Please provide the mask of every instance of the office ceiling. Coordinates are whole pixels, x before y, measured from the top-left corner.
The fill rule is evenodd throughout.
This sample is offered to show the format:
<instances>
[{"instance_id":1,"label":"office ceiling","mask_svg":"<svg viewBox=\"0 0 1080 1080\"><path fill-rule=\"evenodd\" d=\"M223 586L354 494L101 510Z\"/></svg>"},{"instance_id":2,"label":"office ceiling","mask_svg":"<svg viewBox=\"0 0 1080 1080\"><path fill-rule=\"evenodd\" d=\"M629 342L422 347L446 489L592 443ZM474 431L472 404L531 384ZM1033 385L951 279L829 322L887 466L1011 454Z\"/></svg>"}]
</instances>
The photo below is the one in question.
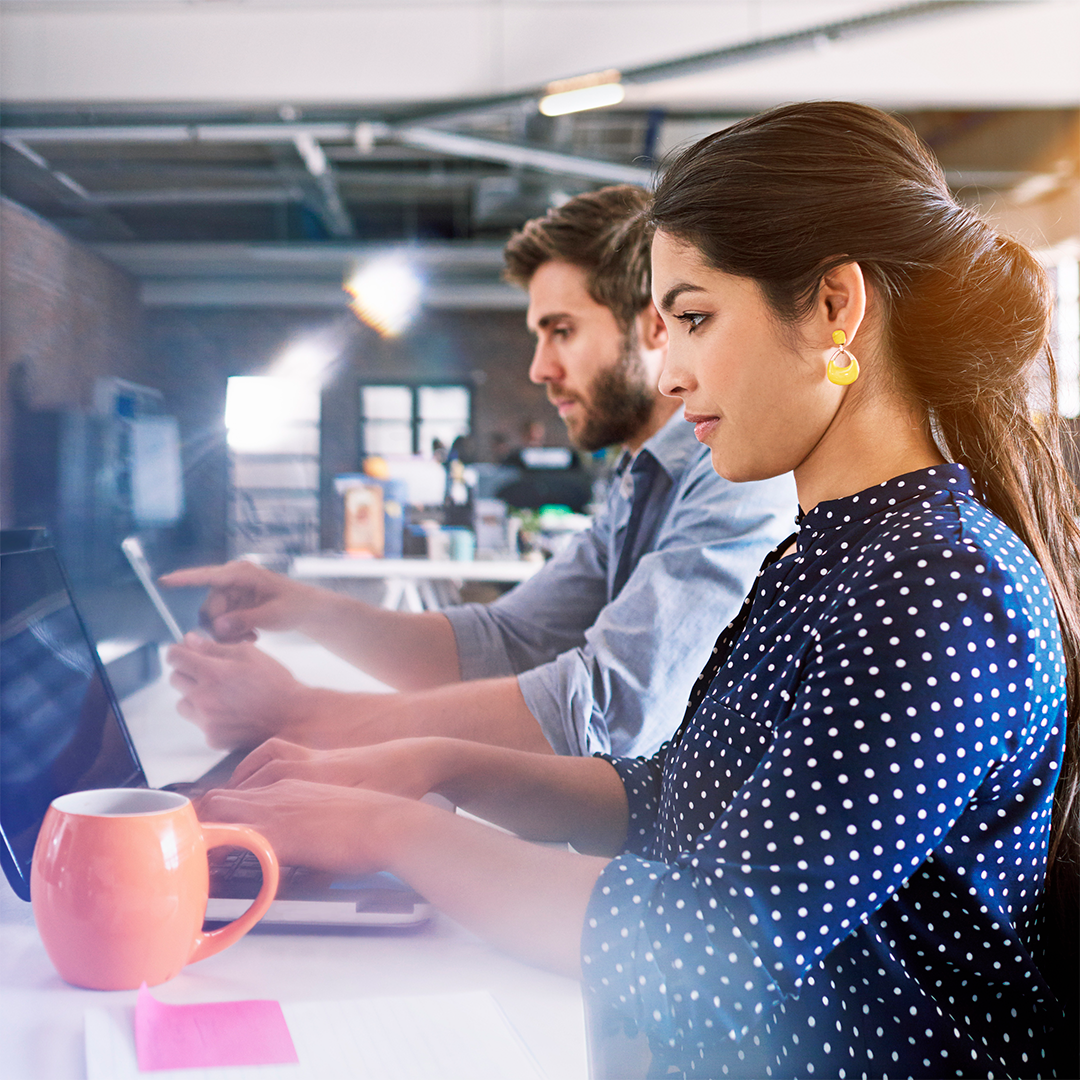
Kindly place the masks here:
<instances>
[{"instance_id":1,"label":"office ceiling","mask_svg":"<svg viewBox=\"0 0 1080 1080\"><path fill-rule=\"evenodd\" d=\"M827 97L862 100L901 112L935 148L962 197L1023 207L1049 200L1067 207L1048 231L1075 236L1080 145L1080 4L1074 0L894 2L848 0L342 0L0 0L0 191L95 247L139 277L150 304L345 304L340 282L350 266L383 249L405 247L426 281L425 302L432 306L517 306L521 297L499 281L501 243L523 221L581 190L620 180L648 183L665 152L752 111L783 101ZM537 101L550 81L611 69L620 71L627 96L619 105L551 119L538 113Z\"/></svg>"}]
</instances>

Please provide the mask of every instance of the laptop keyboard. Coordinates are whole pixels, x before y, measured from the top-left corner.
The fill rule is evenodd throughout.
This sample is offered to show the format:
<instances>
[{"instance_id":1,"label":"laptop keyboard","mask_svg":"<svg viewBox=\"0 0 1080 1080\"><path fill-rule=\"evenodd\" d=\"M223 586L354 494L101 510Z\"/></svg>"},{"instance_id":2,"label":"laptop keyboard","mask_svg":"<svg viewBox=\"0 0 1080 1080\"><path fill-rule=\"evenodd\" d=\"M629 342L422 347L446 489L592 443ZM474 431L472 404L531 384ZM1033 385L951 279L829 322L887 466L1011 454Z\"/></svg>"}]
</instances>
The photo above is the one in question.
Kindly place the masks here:
<instances>
[{"instance_id":1,"label":"laptop keyboard","mask_svg":"<svg viewBox=\"0 0 1080 1080\"><path fill-rule=\"evenodd\" d=\"M379 873L363 875L354 879L339 880L324 872L303 867L281 866L277 899L332 900L353 904L357 912L411 913L415 904L424 902L421 897L401 882ZM254 899L263 883L261 867L255 854L243 848L215 848L210 853L210 896L221 899Z\"/></svg>"},{"instance_id":2,"label":"laptop keyboard","mask_svg":"<svg viewBox=\"0 0 1080 1080\"><path fill-rule=\"evenodd\" d=\"M262 884L262 872L258 859L253 852L240 848L219 848L210 852L210 895L217 897L254 897ZM282 866L280 871L279 894L287 885L292 885L301 868Z\"/></svg>"}]
</instances>

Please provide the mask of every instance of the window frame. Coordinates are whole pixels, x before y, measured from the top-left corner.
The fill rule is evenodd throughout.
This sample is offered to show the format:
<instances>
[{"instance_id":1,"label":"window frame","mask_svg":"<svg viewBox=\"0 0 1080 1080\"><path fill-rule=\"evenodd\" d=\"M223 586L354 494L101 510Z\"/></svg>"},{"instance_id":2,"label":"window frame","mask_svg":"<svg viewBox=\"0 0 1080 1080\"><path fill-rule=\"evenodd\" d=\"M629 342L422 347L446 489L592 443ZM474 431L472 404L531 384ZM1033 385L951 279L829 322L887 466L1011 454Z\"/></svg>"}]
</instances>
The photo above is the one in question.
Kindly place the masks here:
<instances>
[{"instance_id":1,"label":"window frame","mask_svg":"<svg viewBox=\"0 0 1080 1080\"><path fill-rule=\"evenodd\" d=\"M367 424L386 422L372 419L365 415L364 391L368 389L387 387L407 389L410 393L411 411L409 420L411 455L430 455L430 447L422 447L420 443L421 431L425 423L434 422L420 414L421 391L428 389L440 390L447 389L459 389L467 395L468 404L465 422L466 430L460 434L468 436L474 431L475 390L468 381L457 379L442 379L400 380L379 379L361 382L358 387L357 401L358 409L358 443L362 458L378 451L368 450ZM390 422L406 423L402 420Z\"/></svg>"}]
</instances>

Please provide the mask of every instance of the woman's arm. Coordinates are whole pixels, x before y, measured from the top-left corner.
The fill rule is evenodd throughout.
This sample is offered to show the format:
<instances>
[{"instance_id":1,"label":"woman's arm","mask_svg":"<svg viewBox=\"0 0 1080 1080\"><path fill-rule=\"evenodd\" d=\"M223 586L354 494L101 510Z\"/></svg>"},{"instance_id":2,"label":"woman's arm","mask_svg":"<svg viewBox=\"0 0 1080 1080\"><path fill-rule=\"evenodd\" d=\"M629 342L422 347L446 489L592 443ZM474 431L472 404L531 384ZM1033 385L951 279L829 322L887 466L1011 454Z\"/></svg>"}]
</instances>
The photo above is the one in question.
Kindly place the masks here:
<instances>
[{"instance_id":1,"label":"woman's arm","mask_svg":"<svg viewBox=\"0 0 1080 1080\"><path fill-rule=\"evenodd\" d=\"M611 855L620 850L627 833L628 811L625 788L614 767L604 759L563 757L531 753L454 739L434 737L398 740L360 749L314 750L278 739L269 740L246 757L235 770L229 787L241 790L265 788L284 780L297 780L348 787L362 787L415 800L432 791L443 795L467 811L532 840L566 840L582 852Z\"/></svg>"},{"instance_id":2,"label":"woman's arm","mask_svg":"<svg viewBox=\"0 0 1080 1080\"><path fill-rule=\"evenodd\" d=\"M249 824L268 839L283 864L300 864L334 872L389 870L413 887L444 913L524 961L576 978L581 976L580 944L586 909L595 883L608 860L539 846L430 805L379 792L288 779L264 788L213 790L200 803L200 817Z\"/></svg>"}]
</instances>

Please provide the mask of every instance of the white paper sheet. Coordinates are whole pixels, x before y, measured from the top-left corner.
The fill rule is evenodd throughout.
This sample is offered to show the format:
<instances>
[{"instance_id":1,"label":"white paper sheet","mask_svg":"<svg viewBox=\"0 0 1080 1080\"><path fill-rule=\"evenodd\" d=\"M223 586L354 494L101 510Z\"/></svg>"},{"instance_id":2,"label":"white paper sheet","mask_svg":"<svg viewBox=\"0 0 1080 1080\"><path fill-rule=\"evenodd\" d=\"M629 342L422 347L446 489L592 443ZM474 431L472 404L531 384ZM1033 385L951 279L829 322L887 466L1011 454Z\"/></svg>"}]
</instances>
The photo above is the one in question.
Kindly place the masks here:
<instances>
[{"instance_id":1,"label":"white paper sheet","mask_svg":"<svg viewBox=\"0 0 1080 1080\"><path fill-rule=\"evenodd\" d=\"M139 1073L135 1052L132 1008L88 1008L84 1022L88 1080L133 1080L156 1076L166 1080L440 1080L544 1080L543 1072L490 993L482 992L324 1002L281 1003L300 1060L299 1064L189 1069Z\"/></svg>"}]
</instances>

